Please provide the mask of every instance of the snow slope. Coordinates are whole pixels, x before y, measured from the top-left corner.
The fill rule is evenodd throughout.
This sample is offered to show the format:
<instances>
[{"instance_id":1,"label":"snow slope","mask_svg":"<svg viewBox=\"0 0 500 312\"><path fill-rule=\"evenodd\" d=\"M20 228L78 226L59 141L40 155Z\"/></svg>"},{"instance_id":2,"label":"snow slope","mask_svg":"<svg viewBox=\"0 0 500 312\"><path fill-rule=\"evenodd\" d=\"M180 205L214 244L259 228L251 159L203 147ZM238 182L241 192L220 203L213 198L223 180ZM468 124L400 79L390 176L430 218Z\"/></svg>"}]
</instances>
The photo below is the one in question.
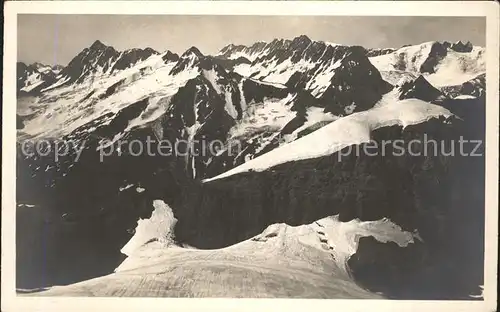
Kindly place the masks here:
<instances>
[{"instance_id":1,"label":"snow slope","mask_svg":"<svg viewBox=\"0 0 500 312\"><path fill-rule=\"evenodd\" d=\"M242 139L250 136L256 132L260 132L265 128L276 131L279 130L295 117L296 113L291 110L293 96L290 94L283 99L266 99L261 103L249 103L242 119L237 121L237 122L231 129L229 134L230 139Z\"/></svg>"},{"instance_id":2,"label":"snow slope","mask_svg":"<svg viewBox=\"0 0 500 312\"><path fill-rule=\"evenodd\" d=\"M306 72L316 67L318 63L315 61L302 59L297 62L292 62L290 58L283 61L276 59L269 61L265 61L253 65L247 64L242 64L235 66L234 71L245 77L249 77L271 83L286 84L296 72ZM317 96L321 95L328 87L332 78L335 74L335 69L341 65L341 60L332 59L330 62L325 63L325 65L315 70L311 79L306 85L306 89L311 91L312 95Z\"/></svg>"},{"instance_id":3,"label":"snow slope","mask_svg":"<svg viewBox=\"0 0 500 312\"><path fill-rule=\"evenodd\" d=\"M291 133L284 135L282 139L286 142L290 142L295 140L305 131L311 131L316 130L333 121L340 117L334 115L330 113L325 113L323 108L315 107L308 107L306 111L306 120L303 125L298 128Z\"/></svg>"},{"instance_id":4,"label":"snow slope","mask_svg":"<svg viewBox=\"0 0 500 312\"><path fill-rule=\"evenodd\" d=\"M30 93L44 87L44 85L54 82L58 73L58 67L53 67L39 63L27 65L21 62L17 62L17 90L26 95L26 93Z\"/></svg>"},{"instance_id":5,"label":"snow slope","mask_svg":"<svg viewBox=\"0 0 500 312\"><path fill-rule=\"evenodd\" d=\"M39 85L44 82L43 78L40 72L34 72L30 74L29 74L24 82L24 87L20 89L23 91L29 92Z\"/></svg>"},{"instance_id":6,"label":"snow slope","mask_svg":"<svg viewBox=\"0 0 500 312\"><path fill-rule=\"evenodd\" d=\"M401 48L391 53L386 54L369 58L371 63L380 71L385 80L393 84L402 77L423 74L428 81L436 87L448 86L461 84L485 72L486 70L486 63L485 48L477 46L472 47L471 52L459 52L452 49L448 43L430 42L420 44ZM425 71L422 66L431 60L436 63L431 72Z\"/></svg>"},{"instance_id":7,"label":"snow slope","mask_svg":"<svg viewBox=\"0 0 500 312\"><path fill-rule=\"evenodd\" d=\"M420 72L420 68L430 53L433 42L426 42L421 44L401 48L391 53L369 58L373 65L380 71L384 71L401 70L411 72Z\"/></svg>"},{"instance_id":8,"label":"snow slope","mask_svg":"<svg viewBox=\"0 0 500 312\"><path fill-rule=\"evenodd\" d=\"M303 59L295 63L288 59L284 61L279 61L277 58L272 60L263 62L250 66L247 64L243 64L235 67L234 71L244 76L273 83L286 84L292 75L296 72L304 72L314 67L315 63Z\"/></svg>"},{"instance_id":9,"label":"snow slope","mask_svg":"<svg viewBox=\"0 0 500 312\"><path fill-rule=\"evenodd\" d=\"M447 55L440 63L437 67L436 72L427 76L426 79L432 84L437 87L455 85L463 83L477 76L486 72L486 57L484 48L478 47L474 47L471 53L462 53L453 51L449 51Z\"/></svg>"},{"instance_id":10,"label":"snow slope","mask_svg":"<svg viewBox=\"0 0 500 312\"><path fill-rule=\"evenodd\" d=\"M140 220L134 236L125 247L128 257L112 274L67 286L59 286L34 295L49 296L116 296L167 297L281 297L316 298L378 298L380 296L361 289L351 278L345 263L356 252L358 242L361 237L370 236L381 242L394 242L403 248L414 242L413 234L404 231L386 219L364 222L355 220L345 223L340 222L336 216L328 217L306 225L290 226L282 223L270 225L260 234L250 239L225 248L213 250L201 250L176 246L170 239L175 222L171 210L161 200L156 200L153 215L149 220ZM171 242L167 245L161 242L166 240Z\"/></svg>"},{"instance_id":11,"label":"snow slope","mask_svg":"<svg viewBox=\"0 0 500 312\"><path fill-rule=\"evenodd\" d=\"M163 105L166 101L159 101L172 95L190 79L195 77L199 74L198 70L190 69L176 75L169 74L176 62L164 62L161 55L154 55L135 66L105 77L85 80L81 83L57 88L53 85L51 89L46 91L39 97L35 98L32 107L38 107L38 111L35 117L26 121L21 133L29 137L60 137L70 133L77 128L108 113L116 114L119 110L147 97L149 104L146 110L152 117L161 115L165 111ZM142 122L146 124L151 118L143 118Z\"/></svg>"},{"instance_id":12,"label":"snow slope","mask_svg":"<svg viewBox=\"0 0 500 312\"><path fill-rule=\"evenodd\" d=\"M435 117L443 116L448 117L452 115L449 111L442 107L415 99L407 99L384 104L369 110L357 113L341 118L322 128L308 135L265 154L217 176L203 180L206 182L227 177L239 173L251 170L262 171L282 163L320 157L332 154L350 145L363 143L369 141L371 131L383 127L396 125L405 126L421 123Z\"/></svg>"},{"instance_id":13,"label":"snow slope","mask_svg":"<svg viewBox=\"0 0 500 312\"><path fill-rule=\"evenodd\" d=\"M259 58L264 56L268 53L273 49L278 48L284 48L290 45L290 41L281 39L280 41L276 39L268 43L263 41L257 42L250 46L238 45L230 44L221 49L216 56L223 57L229 59L235 60L241 57L245 58L252 62Z\"/></svg>"}]
</instances>

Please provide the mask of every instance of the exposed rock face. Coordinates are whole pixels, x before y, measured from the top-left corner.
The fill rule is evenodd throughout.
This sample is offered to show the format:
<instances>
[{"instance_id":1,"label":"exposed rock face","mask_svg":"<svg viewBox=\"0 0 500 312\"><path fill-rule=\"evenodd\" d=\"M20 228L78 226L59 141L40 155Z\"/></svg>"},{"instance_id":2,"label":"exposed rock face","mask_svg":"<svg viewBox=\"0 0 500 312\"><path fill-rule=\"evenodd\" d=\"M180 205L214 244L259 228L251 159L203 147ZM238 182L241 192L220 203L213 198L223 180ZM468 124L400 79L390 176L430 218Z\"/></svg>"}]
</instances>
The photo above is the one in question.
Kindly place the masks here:
<instances>
[{"instance_id":1,"label":"exposed rock face","mask_svg":"<svg viewBox=\"0 0 500 312\"><path fill-rule=\"evenodd\" d=\"M403 248L399 248L393 244L382 244L369 238L361 238L357 256L350 259L349 264L355 278L363 285L374 291L379 291L392 298L427 299L457 298L470 300L467 294L477 293L479 285L483 284L484 245L473 242L484 241L484 216L483 209L475 210L470 207L484 207L484 174L485 166L484 155L484 133L485 109L484 100L469 99L467 100L447 100L442 103L466 122L459 122L459 127L453 130L455 139L461 136L466 140L475 140L476 143L464 144L463 155L455 145L455 155L446 157L446 160L428 159L421 163L422 171L414 176L414 191L418 222L422 222L418 232L422 238L421 243ZM478 142L482 144L474 151Z\"/></svg>"},{"instance_id":2,"label":"exposed rock face","mask_svg":"<svg viewBox=\"0 0 500 312\"><path fill-rule=\"evenodd\" d=\"M95 75L102 74L111 69L111 64L115 62L121 54L112 47L107 46L97 39L89 48L86 48L75 57L69 63L61 72L62 77L64 77L66 85L75 82L80 83L86 78Z\"/></svg>"},{"instance_id":3,"label":"exposed rock face","mask_svg":"<svg viewBox=\"0 0 500 312\"><path fill-rule=\"evenodd\" d=\"M383 55L391 53L395 51L395 49L390 48L386 48L384 49L367 49L366 51L366 55L367 57L371 57Z\"/></svg>"},{"instance_id":4,"label":"exposed rock face","mask_svg":"<svg viewBox=\"0 0 500 312\"><path fill-rule=\"evenodd\" d=\"M451 49L457 52L464 52L462 53L471 52L473 48L473 46L472 44L469 40L468 42L464 44L462 41L458 41L450 46Z\"/></svg>"},{"instance_id":5,"label":"exposed rock face","mask_svg":"<svg viewBox=\"0 0 500 312\"><path fill-rule=\"evenodd\" d=\"M61 76L62 85L76 83L80 83L87 79L95 79L95 77L113 73L117 71L129 68L139 62L144 60L153 55L159 54L158 52L150 48L140 49L132 49L120 52L111 47L104 44L97 39L89 48L86 48L70 61L70 63L60 72Z\"/></svg>"},{"instance_id":6,"label":"exposed rock face","mask_svg":"<svg viewBox=\"0 0 500 312\"><path fill-rule=\"evenodd\" d=\"M402 84L399 88L400 94L399 99L417 98L425 101L432 102L439 98L444 98L444 96L439 90L435 88L421 75L416 79L412 81L408 81Z\"/></svg>"},{"instance_id":7,"label":"exposed rock face","mask_svg":"<svg viewBox=\"0 0 500 312\"><path fill-rule=\"evenodd\" d=\"M447 50L449 46L449 43L444 43L434 42L431 47L429 54L427 58L423 63L420 68L420 72L423 73L429 73L431 74L435 72L435 68L438 63L447 55Z\"/></svg>"},{"instance_id":8,"label":"exposed rock face","mask_svg":"<svg viewBox=\"0 0 500 312\"><path fill-rule=\"evenodd\" d=\"M214 56L213 58L212 56L212 61L218 64L223 67L227 70L232 70L236 65L245 64L251 64L252 62L245 57L241 56L235 59L224 58L220 56Z\"/></svg>"},{"instance_id":9,"label":"exposed rock face","mask_svg":"<svg viewBox=\"0 0 500 312\"><path fill-rule=\"evenodd\" d=\"M16 66L17 86L17 92L18 96L33 95L37 95L44 88L50 85L56 81L57 70L53 70L50 66L48 66L38 63L27 65L22 62L17 62Z\"/></svg>"},{"instance_id":10,"label":"exposed rock face","mask_svg":"<svg viewBox=\"0 0 500 312\"><path fill-rule=\"evenodd\" d=\"M330 215L340 214L340 219L346 221L357 217L363 220L377 220L387 216L407 229L416 229L410 216L415 208L406 204L406 209L400 209L404 202L410 201L407 192L405 182L413 174L405 169L406 164L401 164L402 170L388 170L396 164L390 160L380 156L375 159L367 155L357 157L352 153L338 162L338 154L322 158L293 162L277 166L268 171L244 173L208 183L198 192L202 197L179 214L190 213L189 217L182 217L177 229L180 233L175 236L194 245L209 244L203 240L208 237L201 232L203 227L212 233L213 246L207 245L203 248L217 248L242 240L245 235L262 230L258 222L271 223L284 222L290 224L303 224ZM374 137L378 139L392 138L409 140L415 138L411 128L401 131L401 127L391 127L374 131ZM197 230L186 237L181 220L191 220L188 222L198 222ZM215 221L220 217L228 216L236 206L244 217L239 222L236 214L230 222ZM221 222L235 228L229 229L214 227L221 231L217 237L210 222ZM203 209L207 215L197 217L197 213L189 209ZM431 121L426 127L435 127L442 122ZM207 207L214 207L219 213L210 213ZM372 208L373 203L383 203L383 205ZM417 161L408 156L407 161ZM380 192L380 188L387 189L387 192ZM230 184L232 190L228 193ZM190 200L196 200L191 195ZM234 206L237 201L241 203ZM376 198L370 196L381 196Z\"/></svg>"},{"instance_id":11,"label":"exposed rock face","mask_svg":"<svg viewBox=\"0 0 500 312\"><path fill-rule=\"evenodd\" d=\"M177 54L170 52L172 51L167 51L163 57L161 58L166 62L171 61L175 62L178 61L179 57Z\"/></svg>"},{"instance_id":12,"label":"exposed rock face","mask_svg":"<svg viewBox=\"0 0 500 312\"><path fill-rule=\"evenodd\" d=\"M242 56L252 61L261 56L268 51L275 49L286 49L290 45L291 41L290 40L276 39L269 43L263 42L258 42L248 47L243 45L238 45L230 44L222 49L218 55L219 57L229 59L233 59L238 58Z\"/></svg>"},{"instance_id":13,"label":"exposed rock face","mask_svg":"<svg viewBox=\"0 0 500 312\"><path fill-rule=\"evenodd\" d=\"M442 91L449 96L454 98L461 95L467 95L475 97L480 97L485 96L486 92L486 74L482 74L460 85L451 86L443 87Z\"/></svg>"},{"instance_id":14,"label":"exposed rock face","mask_svg":"<svg viewBox=\"0 0 500 312\"><path fill-rule=\"evenodd\" d=\"M398 49L391 53L370 57L370 60L381 73L383 77L387 77L389 82L393 84L402 77L422 74L433 86L441 88L461 84L469 80L486 72L486 64L485 51L484 47L477 46L473 46L469 43L465 44L459 43L453 44L446 42L428 42L417 45L403 47Z\"/></svg>"},{"instance_id":15,"label":"exposed rock face","mask_svg":"<svg viewBox=\"0 0 500 312\"><path fill-rule=\"evenodd\" d=\"M306 36L299 36L290 41L276 40L267 45L259 45L246 48L242 46L229 46L221 50L219 57L233 59L241 55L249 57L258 55L252 62L248 69L244 70L237 66L233 69L238 73L259 80L283 84L295 90L307 90L325 107L325 111L338 115L345 115L372 107L381 97L380 96L393 88L381 78L380 74L367 58L367 52L363 47L334 45L319 41L313 41Z\"/></svg>"},{"instance_id":16,"label":"exposed rock face","mask_svg":"<svg viewBox=\"0 0 500 312\"><path fill-rule=\"evenodd\" d=\"M23 121L23 117L18 114L16 114L16 129L22 129L24 126Z\"/></svg>"},{"instance_id":17,"label":"exposed rock face","mask_svg":"<svg viewBox=\"0 0 500 312\"><path fill-rule=\"evenodd\" d=\"M170 73L170 74L175 75L183 71L196 66L199 66L204 59L205 59L203 54L195 47L193 46L187 50L181 55L179 60L177 64L173 67Z\"/></svg>"},{"instance_id":18,"label":"exposed rock face","mask_svg":"<svg viewBox=\"0 0 500 312\"><path fill-rule=\"evenodd\" d=\"M320 99L325 102L325 109L335 114L344 115L358 111L362 111L371 108L381 98L382 94L389 92L392 88L389 84L382 79L379 72L372 66L368 59L361 56L362 51L354 48L351 52L347 54L331 81L329 86ZM329 100L334 102L328 105ZM354 104L354 109L349 108Z\"/></svg>"},{"instance_id":19,"label":"exposed rock face","mask_svg":"<svg viewBox=\"0 0 500 312\"><path fill-rule=\"evenodd\" d=\"M17 78L17 90L20 90L23 86L24 88L24 81L28 75L28 67L25 63L21 62L17 62L16 64Z\"/></svg>"},{"instance_id":20,"label":"exposed rock face","mask_svg":"<svg viewBox=\"0 0 500 312\"><path fill-rule=\"evenodd\" d=\"M134 65L138 62L145 60L151 56L159 53L151 48L147 48L145 49L132 49L124 51L113 66L111 70L111 73L118 70L122 70L130 67ZM168 57L167 55L164 56Z\"/></svg>"}]
</instances>

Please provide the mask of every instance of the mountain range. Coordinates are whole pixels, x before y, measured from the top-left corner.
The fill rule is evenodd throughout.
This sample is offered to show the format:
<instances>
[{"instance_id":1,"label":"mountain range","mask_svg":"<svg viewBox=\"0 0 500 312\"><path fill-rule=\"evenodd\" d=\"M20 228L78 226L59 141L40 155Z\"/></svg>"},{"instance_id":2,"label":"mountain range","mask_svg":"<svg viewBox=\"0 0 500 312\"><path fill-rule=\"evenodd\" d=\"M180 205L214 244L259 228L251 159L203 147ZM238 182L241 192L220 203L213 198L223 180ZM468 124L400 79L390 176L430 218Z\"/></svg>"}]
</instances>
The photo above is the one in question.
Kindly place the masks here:
<instances>
[{"instance_id":1,"label":"mountain range","mask_svg":"<svg viewBox=\"0 0 500 312\"><path fill-rule=\"evenodd\" d=\"M88 295L87 288L97 295L188 296L295 296L329 298L470 298L483 283L484 179L484 157L467 157L463 155L369 155L364 151L357 155L346 151L374 142L401 140L407 143L425 136L440 142L454 142L460 138L484 140L486 50L468 43L430 42L398 48L376 49L315 41L304 35L291 39L277 39L248 46L229 44L214 55L205 55L193 46L180 55L170 51L158 52L150 48L118 51L98 40L75 56L65 67L17 63L18 120L18 159L17 163L18 231L18 289L69 284L106 274L103 278L38 293L42 295L72 294ZM207 147L196 145L194 152L168 156L134 155L129 151L99 159L103 141L118 151L122 140L144 142L149 138L174 142L223 142L216 153L207 153ZM27 140L67 140L83 147L56 160L52 149L46 156L21 154L22 143ZM200 276L195 283L170 280L182 276ZM254 288L237 283L246 277L257 284ZM283 270L271 273L284 262ZM154 269L143 269L154 261Z\"/></svg>"}]
</instances>

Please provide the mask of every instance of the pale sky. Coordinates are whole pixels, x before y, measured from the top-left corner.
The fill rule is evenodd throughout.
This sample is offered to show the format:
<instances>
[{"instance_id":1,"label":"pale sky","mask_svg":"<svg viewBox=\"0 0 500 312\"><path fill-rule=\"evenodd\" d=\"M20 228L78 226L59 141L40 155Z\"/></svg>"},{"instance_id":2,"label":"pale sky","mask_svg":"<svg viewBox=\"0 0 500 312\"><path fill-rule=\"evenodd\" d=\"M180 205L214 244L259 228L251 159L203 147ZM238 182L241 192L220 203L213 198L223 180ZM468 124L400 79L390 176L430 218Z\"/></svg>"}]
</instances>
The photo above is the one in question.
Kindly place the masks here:
<instances>
[{"instance_id":1,"label":"pale sky","mask_svg":"<svg viewBox=\"0 0 500 312\"><path fill-rule=\"evenodd\" d=\"M143 15L53 15L31 14L18 16L18 60L28 63L39 62L52 65L56 64L65 65L82 50L98 39L120 51L131 48L141 48L150 47L160 52L167 50L180 54L190 47L197 46L203 54L214 54L229 43L242 44L250 44L259 41L270 41L275 38L291 39L303 33L312 39L348 45L361 45L367 48L380 47L399 47L405 44L416 44L428 41L470 41L475 45L485 46L485 17L389 17L305 16L235 16Z\"/></svg>"}]
</instances>

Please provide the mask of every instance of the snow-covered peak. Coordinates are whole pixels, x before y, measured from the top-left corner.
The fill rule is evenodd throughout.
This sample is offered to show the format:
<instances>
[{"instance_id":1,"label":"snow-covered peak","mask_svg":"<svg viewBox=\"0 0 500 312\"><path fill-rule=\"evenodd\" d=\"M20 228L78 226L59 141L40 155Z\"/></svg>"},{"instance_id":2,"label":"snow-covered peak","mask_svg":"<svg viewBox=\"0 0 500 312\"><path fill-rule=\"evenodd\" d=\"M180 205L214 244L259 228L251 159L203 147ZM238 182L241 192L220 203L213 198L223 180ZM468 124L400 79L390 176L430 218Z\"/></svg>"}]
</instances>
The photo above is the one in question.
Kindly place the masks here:
<instances>
[{"instance_id":1,"label":"snow-covered peak","mask_svg":"<svg viewBox=\"0 0 500 312\"><path fill-rule=\"evenodd\" d=\"M337 44L321 41L314 41L304 34L291 39L274 39L270 42L260 41L249 46L230 44L221 49L217 56L228 59L236 59L243 57L251 61L268 56L272 56L276 55L276 51L286 51L303 50L313 43L331 46L337 46Z\"/></svg>"},{"instance_id":2,"label":"snow-covered peak","mask_svg":"<svg viewBox=\"0 0 500 312\"><path fill-rule=\"evenodd\" d=\"M196 59L203 58L204 56L197 47L193 46L188 49L181 55L181 59Z\"/></svg>"},{"instance_id":3,"label":"snow-covered peak","mask_svg":"<svg viewBox=\"0 0 500 312\"><path fill-rule=\"evenodd\" d=\"M230 53L236 51L240 51L246 48L248 48L244 45L238 45L231 43L222 48L217 55L223 55L226 53Z\"/></svg>"},{"instance_id":4,"label":"snow-covered peak","mask_svg":"<svg viewBox=\"0 0 500 312\"><path fill-rule=\"evenodd\" d=\"M308 45L312 43L312 40L307 36L305 35L301 35L294 38L293 39L291 43L291 45Z\"/></svg>"},{"instance_id":5,"label":"snow-covered peak","mask_svg":"<svg viewBox=\"0 0 500 312\"><path fill-rule=\"evenodd\" d=\"M436 87L441 87L460 84L486 72L486 58L484 47L474 46L469 42L465 44L458 42L454 44L447 42L440 42L432 41L416 45L406 46L387 54L371 57L370 60L375 67L381 72L383 76L392 76L396 73L423 74L428 81Z\"/></svg>"},{"instance_id":6,"label":"snow-covered peak","mask_svg":"<svg viewBox=\"0 0 500 312\"><path fill-rule=\"evenodd\" d=\"M299 90L306 90L319 100L323 101L327 111L336 115L347 114L369 108L380 99L381 95L389 91L390 87L380 76L375 67L369 62L364 48L356 46L330 45L320 41L314 41L305 36L299 36L290 41L282 41L282 44L276 44L271 49L271 44L250 64L239 64L234 66L233 70L243 76L262 81L281 84Z\"/></svg>"},{"instance_id":7,"label":"snow-covered peak","mask_svg":"<svg viewBox=\"0 0 500 312\"><path fill-rule=\"evenodd\" d=\"M99 77L108 76L122 70L132 67L138 63L144 61L150 57L160 53L150 48L143 48L145 49L135 48L129 49L122 52L117 51L111 46L107 46L98 39L89 47L84 49L68 63L69 64L58 72L58 80L52 85L43 90L47 90L65 85L69 85L75 83L81 83L85 81L94 81Z\"/></svg>"},{"instance_id":8,"label":"snow-covered peak","mask_svg":"<svg viewBox=\"0 0 500 312\"><path fill-rule=\"evenodd\" d=\"M227 74L226 70L218 63L214 57L208 56L203 55L199 50L199 49L193 46L187 50L179 57L178 61L172 69L170 74L175 75L187 71L197 72L201 74L207 71L212 71L219 77L226 76Z\"/></svg>"},{"instance_id":9,"label":"snow-covered peak","mask_svg":"<svg viewBox=\"0 0 500 312\"><path fill-rule=\"evenodd\" d=\"M50 65L45 65L41 63L35 63L28 65L22 62L17 62L17 90L19 94L36 94L39 90L48 85L54 82L59 71L56 66L54 70Z\"/></svg>"},{"instance_id":10,"label":"snow-covered peak","mask_svg":"<svg viewBox=\"0 0 500 312\"><path fill-rule=\"evenodd\" d=\"M112 67L111 72L115 72L116 71L121 70L132 67L139 62L143 61L147 59L153 55L158 55L159 53L153 49L149 48L141 49L137 48L133 48L125 51L121 53Z\"/></svg>"},{"instance_id":11,"label":"snow-covered peak","mask_svg":"<svg viewBox=\"0 0 500 312\"><path fill-rule=\"evenodd\" d=\"M203 60L206 60L206 58L197 48L193 46L187 50L180 56L178 61L172 69L170 73L173 75L176 75L184 71L189 70L195 70L199 72L199 66Z\"/></svg>"},{"instance_id":12,"label":"snow-covered peak","mask_svg":"<svg viewBox=\"0 0 500 312\"><path fill-rule=\"evenodd\" d=\"M103 43L97 40L89 47L84 49L75 57L68 64L60 73L61 77L56 85L80 83L87 79L93 79L97 76L100 76L111 71L113 66L122 53L116 51L113 47L104 45Z\"/></svg>"},{"instance_id":13,"label":"snow-covered peak","mask_svg":"<svg viewBox=\"0 0 500 312\"><path fill-rule=\"evenodd\" d=\"M227 59L237 59L243 57L251 61L252 61L263 55L267 51L269 50L269 44L263 41L254 43L250 46L230 44L221 49L217 56ZM278 44L276 39L273 43Z\"/></svg>"},{"instance_id":14,"label":"snow-covered peak","mask_svg":"<svg viewBox=\"0 0 500 312\"><path fill-rule=\"evenodd\" d=\"M397 70L402 71L419 72L422 65L429 56L432 46L435 42L427 42L417 45L403 47L391 53L386 54L373 57L370 58L371 63L381 71Z\"/></svg>"}]
</instances>

